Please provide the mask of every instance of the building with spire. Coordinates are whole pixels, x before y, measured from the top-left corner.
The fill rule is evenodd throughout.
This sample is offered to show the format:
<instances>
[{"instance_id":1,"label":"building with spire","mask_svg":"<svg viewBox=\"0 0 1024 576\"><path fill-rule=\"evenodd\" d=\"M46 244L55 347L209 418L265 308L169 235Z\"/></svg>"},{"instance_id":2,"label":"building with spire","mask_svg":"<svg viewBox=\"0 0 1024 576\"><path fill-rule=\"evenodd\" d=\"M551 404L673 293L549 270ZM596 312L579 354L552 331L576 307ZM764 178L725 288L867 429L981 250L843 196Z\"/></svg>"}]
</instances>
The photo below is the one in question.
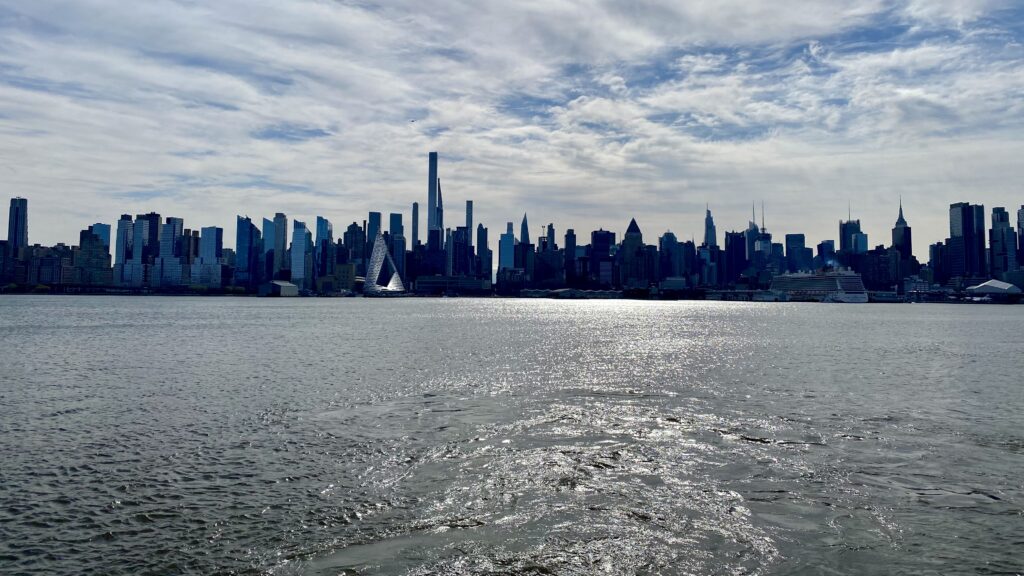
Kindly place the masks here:
<instances>
[{"instance_id":1,"label":"building with spire","mask_svg":"<svg viewBox=\"0 0 1024 576\"><path fill-rule=\"evenodd\" d=\"M899 252L901 261L908 262L913 258L912 239L911 229L904 217L902 205L902 200L900 199L898 218L892 231L892 245L895 250Z\"/></svg>"},{"instance_id":2,"label":"building with spire","mask_svg":"<svg viewBox=\"0 0 1024 576\"><path fill-rule=\"evenodd\" d=\"M704 225L704 246L709 247L717 247L717 233L714 221L711 213L709 207L706 207L706 213Z\"/></svg>"}]
</instances>

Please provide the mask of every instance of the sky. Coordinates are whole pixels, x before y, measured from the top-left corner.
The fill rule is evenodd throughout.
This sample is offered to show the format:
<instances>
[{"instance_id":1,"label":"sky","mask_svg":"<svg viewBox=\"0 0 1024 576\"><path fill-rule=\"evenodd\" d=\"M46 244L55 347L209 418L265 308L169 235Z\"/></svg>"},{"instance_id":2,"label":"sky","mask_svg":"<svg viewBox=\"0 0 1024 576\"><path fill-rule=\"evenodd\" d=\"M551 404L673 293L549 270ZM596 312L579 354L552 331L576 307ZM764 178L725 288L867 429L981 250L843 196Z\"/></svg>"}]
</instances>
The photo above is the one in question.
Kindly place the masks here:
<instances>
[{"instance_id":1,"label":"sky","mask_svg":"<svg viewBox=\"0 0 1024 576\"><path fill-rule=\"evenodd\" d=\"M94 222L115 223L120 214L152 212L185 218L186 227L223 226L226 246L233 246L236 213L262 219L278 212L312 223L319 214L333 221L336 237L348 223L365 220L367 211L404 212L408 228L412 202L419 201L424 231L428 151L438 150L447 226L464 220L464 200L473 199L475 220L489 227L493 248L506 223L528 213L533 235L553 221L559 238L571 226L583 242L599 226L621 234L634 216L650 244L665 230L701 242L705 205L712 209L721 242L725 231L745 229L753 204L765 206L765 224L780 242L785 233L806 233L809 246L837 236L838 223L851 210L874 244L888 244L901 197L919 258L927 259L927 244L948 237L948 204L962 200L1016 210L1024 201L1024 7L1019 0L706 0L680 1L525 0L518 2L408 0L343 2L322 0L36 0L0 3L0 195L28 197L30 243L77 243L78 231Z\"/></svg>"}]
</instances>

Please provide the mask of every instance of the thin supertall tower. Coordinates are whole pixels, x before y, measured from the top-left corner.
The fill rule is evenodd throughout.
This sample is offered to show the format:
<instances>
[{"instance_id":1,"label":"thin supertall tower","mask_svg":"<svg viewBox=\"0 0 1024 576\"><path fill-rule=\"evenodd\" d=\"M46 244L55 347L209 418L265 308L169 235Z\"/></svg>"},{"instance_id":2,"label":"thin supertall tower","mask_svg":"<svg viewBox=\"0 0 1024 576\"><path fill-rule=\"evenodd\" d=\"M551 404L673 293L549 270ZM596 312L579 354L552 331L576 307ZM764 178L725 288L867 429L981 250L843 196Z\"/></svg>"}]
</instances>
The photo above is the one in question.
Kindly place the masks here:
<instances>
[{"instance_id":1,"label":"thin supertall tower","mask_svg":"<svg viewBox=\"0 0 1024 576\"><path fill-rule=\"evenodd\" d=\"M438 221L438 165L438 156L437 152L429 152L428 157L428 197L427 214L428 236L431 231L440 229L441 227Z\"/></svg>"}]
</instances>

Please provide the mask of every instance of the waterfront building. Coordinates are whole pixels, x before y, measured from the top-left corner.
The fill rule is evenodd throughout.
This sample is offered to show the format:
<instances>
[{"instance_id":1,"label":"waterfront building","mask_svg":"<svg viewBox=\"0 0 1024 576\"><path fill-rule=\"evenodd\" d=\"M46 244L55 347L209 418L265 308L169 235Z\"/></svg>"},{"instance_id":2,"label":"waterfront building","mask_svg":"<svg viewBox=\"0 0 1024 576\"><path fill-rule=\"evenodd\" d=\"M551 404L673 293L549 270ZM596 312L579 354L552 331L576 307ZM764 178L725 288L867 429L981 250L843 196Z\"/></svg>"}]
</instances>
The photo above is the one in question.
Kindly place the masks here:
<instances>
[{"instance_id":1,"label":"waterfront building","mask_svg":"<svg viewBox=\"0 0 1024 576\"><path fill-rule=\"evenodd\" d=\"M192 259L190 266L190 284L207 288L222 288L224 277L223 273L224 265L223 228L212 226L202 228L199 238L198 255ZM193 230L191 237L195 238Z\"/></svg>"},{"instance_id":2,"label":"waterfront building","mask_svg":"<svg viewBox=\"0 0 1024 576\"><path fill-rule=\"evenodd\" d=\"M992 222L989 237L990 270L992 277L1001 280L1005 280L1008 273L1018 271L1017 251L1018 247L1016 232L1010 221L1010 216L1004 207L995 207L992 211Z\"/></svg>"},{"instance_id":3,"label":"waterfront building","mask_svg":"<svg viewBox=\"0 0 1024 576\"><path fill-rule=\"evenodd\" d=\"M133 226L134 226L133 220L131 214L123 214L118 221L117 224L114 242L114 263L113 278L112 282L116 285L127 285L126 278L124 273L125 267L132 258L132 248L134 236Z\"/></svg>"},{"instance_id":4,"label":"waterfront building","mask_svg":"<svg viewBox=\"0 0 1024 576\"><path fill-rule=\"evenodd\" d=\"M74 279L67 283L89 286L109 286L113 280L109 247L109 237L110 227L101 225L98 228L95 224L80 232L78 249L73 251Z\"/></svg>"},{"instance_id":5,"label":"waterfront building","mask_svg":"<svg viewBox=\"0 0 1024 576\"><path fill-rule=\"evenodd\" d=\"M11 261L21 258L20 251L28 246L28 201L26 198L16 197L10 200L9 214L7 236L7 254Z\"/></svg>"},{"instance_id":6,"label":"waterfront building","mask_svg":"<svg viewBox=\"0 0 1024 576\"><path fill-rule=\"evenodd\" d=\"M260 272L262 266L263 240L259 229L248 216L243 217L239 215L236 219L236 239L235 243L236 259L234 278L234 283L239 286L255 289L260 284L262 276Z\"/></svg>"},{"instance_id":7,"label":"waterfront building","mask_svg":"<svg viewBox=\"0 0 1024 576\"><path fill-rule=\"evenodd\" d=\"M293 230L290 256L291 266L291 283L295 285L301 290L307 290L313 286L312 271L312 236L304 222L296 220L293 223ZM378 221L378 235L379 233L379 219Z\"/></svg>"},{"instance_id":8,"label":"waterfront building","mask_svg":"<svg viewBox=\"0 0 1024 576\"><path fill-rule=\"evenodd\" d=\"M180 241L184 230L182 218L167 217L165 223L161 225L159 255L156 259L154 271L154 280L159 279L158 285L162 287L180 286L185 283L186 278L183 274L181 256L181 245Z\"/></svg>"},{"instance_id":9,"label":"waterfront building","mask_svg":"<svg viewBox=\"0 0 1024 576\"><path fill-rule=\"evenodd\" d=\"M378 231L371 253L363 288L364 294L374 296L405 292L405 286L389 253L383 235Z\"/></svg>"}]
</instances>

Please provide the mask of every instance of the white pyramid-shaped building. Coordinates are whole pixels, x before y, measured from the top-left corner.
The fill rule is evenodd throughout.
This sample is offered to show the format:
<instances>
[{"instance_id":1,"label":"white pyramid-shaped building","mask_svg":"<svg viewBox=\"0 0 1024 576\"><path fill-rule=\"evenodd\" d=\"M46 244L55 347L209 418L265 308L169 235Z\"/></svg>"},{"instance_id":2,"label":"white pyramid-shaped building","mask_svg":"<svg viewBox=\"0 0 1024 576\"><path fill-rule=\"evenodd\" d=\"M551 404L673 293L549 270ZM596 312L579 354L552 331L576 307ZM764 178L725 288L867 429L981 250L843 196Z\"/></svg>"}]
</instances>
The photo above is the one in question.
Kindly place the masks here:
<instances>
[{"instance_id":1,"label":"white pyramid-shaped building","mask_svg":"<svg viewBox=\"0 0 1024 576\"><path fill-rule=\"evenodd\" d=\"M363 292L368 295L379 295L393 293L405 293L405 288L384 240L383 234L378 232L371 255L366 274ZM385 263L387 267L386 276L382 283L382 275L385 271Z\"/></svg>"}]
</instances>

